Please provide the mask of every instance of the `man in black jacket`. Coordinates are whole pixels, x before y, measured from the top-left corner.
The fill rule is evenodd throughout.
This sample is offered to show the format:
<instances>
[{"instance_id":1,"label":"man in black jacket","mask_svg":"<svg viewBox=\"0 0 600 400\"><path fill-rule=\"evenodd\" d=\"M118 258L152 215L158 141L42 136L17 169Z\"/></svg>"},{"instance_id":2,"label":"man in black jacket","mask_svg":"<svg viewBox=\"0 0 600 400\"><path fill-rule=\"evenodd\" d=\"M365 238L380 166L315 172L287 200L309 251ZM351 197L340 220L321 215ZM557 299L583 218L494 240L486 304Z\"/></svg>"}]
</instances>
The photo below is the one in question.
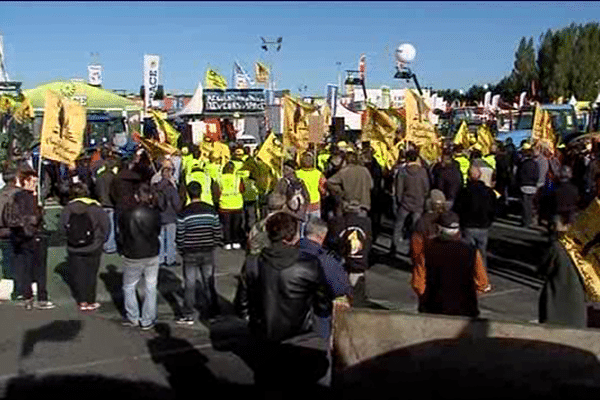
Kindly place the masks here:
<instances>
[{"instance_id":1,"label":"man in black jacket","mask_svg":"<svg viewBox=\"0 0 600 400\"><path fill-rule=\"evenodd\" d=\"M315 310L326 306L326 281L317 259L302 259L298 248L294 246L298 239L297 219L285 213L277 213L268 220L266 228L272 245L264 249L258 257L248 256L245 269L249 291L250 325L252 332L267 341L278 342L309 331L312 327L312 320Z\"/></svg>"},{"instance_id":2,"label":"man in black jacket","mask_svg":"<svg viewBox=\"0 0 600 400\"><path fill-rule=\"evenodd\" d=\"M445 198L450 204L452 206L458 193L463 186L463 179L458 162L453 159L451 149L444 149L441 162L437 163L433 168L432 172L433 180L432 188L441 190L444 194Z\"/></svg>"},{"instance_id":3,"label":"man in black jacket","mask_svg":"<svg viewBox=\"0 0 600 400\"><path fill-rule=\"evenodd\" d=\"M469 180L466 186L462 189L457 198L454 205L454 211L459 215L463 236L466 242L476 247L480 251L485 266L487 267L487 246L489 230L495 216L495 193L480 180L481 176L481 172L478 167L472 166L468 170Z\"/></svg>"},{"instance_id":4,"label":"man in black jacket","mask_svg":"<svg viewBox=\"0 0 600 400\"><path fill-rule=\"evenodd\" d=\"M136 326L140 325L143 330L149 330L153 328L156 318L157 282L159 267L159 252L160 248L159 237L161 230L160 215L159 211L151 207L153 200L153 196L150 186L144 183L139 186L134 196L137 205L122 212L119 219L119 246L123 259L123 286L126 318L123 324L127 326ZM136 292L136 287L143 275L145 286L145 294L141 317Z\"/></svg>"},{"instance_id":5,"label":"man in black jacket","mask_svg":"<svg viewBox=\"0 0 600 400\"><path fill-rule=\"evenodd\" d=\"M320 378L326 371L318 371L316 367L326 365L325 342L314 334L314 315L322 315L331 306L323 271L316 257L303 257L299 249L295 245L299 238L296 218L286 213L275 213L267 222L267 231L272 245L264 249L258 257L249 255L244 266L248 290L249 322L250 331L258 341L258 350L259 364L255 370L255 380L256 384L280 385L281 389L290 391L290 382L303 382L307 379L314 381ZM321 351L309 353L290 352L290 347L285 345L294 342L314 342L315 338ZM314 359L317 353L320 360Z\"/></svg>"},{"instance_id":6,"label":"man in black jacket","mask_svg":"<svg viewBox=\"0 0 600 400\"><path fill-rule=\"evenodd\" d=\"M539 177L539 168L538 164L533 157L533 152L530 145L526 143L523 146L522 152L523 158L518 167L517 174L517 180L522 196L522 226L528 228L529 228L533 219L533 200L537 190L537 184Z\"/></svg>"}]
</instances>

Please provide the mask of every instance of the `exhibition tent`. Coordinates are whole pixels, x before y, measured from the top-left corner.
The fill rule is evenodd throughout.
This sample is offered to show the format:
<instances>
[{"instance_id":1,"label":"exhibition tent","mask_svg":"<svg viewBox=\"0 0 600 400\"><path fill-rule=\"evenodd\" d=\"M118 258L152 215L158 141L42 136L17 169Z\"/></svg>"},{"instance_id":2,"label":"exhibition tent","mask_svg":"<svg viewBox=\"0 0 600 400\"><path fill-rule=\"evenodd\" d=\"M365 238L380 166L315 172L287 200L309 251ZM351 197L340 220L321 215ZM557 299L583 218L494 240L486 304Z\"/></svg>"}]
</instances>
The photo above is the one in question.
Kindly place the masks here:
<instances>
[{"instance_id":1,"label":"exhibition tent","mask_svg":"<svg viewBox=\"0 0 600 400\"><path fill-rule=\"evenodd\" d=\"M66 97L78 101L89 111L93 110L114 111L120 110L127 111L132 111L141 110L142 107L130 100L109 91L89 85L81 81L59 81L41 85L33 89L25 90L23 92L30 100L34 110L43 111L45 103L46 92L49 90Z\"/></svg>"}]
</instances>

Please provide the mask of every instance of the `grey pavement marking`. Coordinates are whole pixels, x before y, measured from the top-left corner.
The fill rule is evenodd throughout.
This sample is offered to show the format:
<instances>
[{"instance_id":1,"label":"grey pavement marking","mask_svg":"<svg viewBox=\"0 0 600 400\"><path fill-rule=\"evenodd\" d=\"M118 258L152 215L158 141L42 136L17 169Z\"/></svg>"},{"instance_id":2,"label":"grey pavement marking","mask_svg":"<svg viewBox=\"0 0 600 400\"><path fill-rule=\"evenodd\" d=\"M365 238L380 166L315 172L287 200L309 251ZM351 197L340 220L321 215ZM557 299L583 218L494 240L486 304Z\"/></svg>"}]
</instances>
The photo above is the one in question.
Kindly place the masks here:
<instances>
[{"instance_id":1,"label":"grey pavement marking","mask_svg":"<svg viewBox=\"0 0 600 400\"><path fill-rule=\"evenodd\" d=\"M495 292L493 291L487 294L482 295L481 297L482 299L486 298L499 296L522 291L522 289L518 288L514 288L516 289L509 289L497 292Z\"/></svg>"},{"instance_id":2,"label":"grey pavement marking","mask_svg":"<svg viewBox=\"0 0 600 400\"><path fill-rule=\"evenodd\" d=\"M59 367L46 368L33 371L28 371L28 373L46 374L61 371L61 370L78 369L119 362L122 362L129 359L133 360L144 359L150 359L153 355L149 353L145 353L139 355L108 359L98 360L90 362L77 364L59 366ZM191 349L189 347L184 349L177 349L155 353L155 356L164 356L187 352ZM0 375L0 381L16 378L20 375L18 374L12 374ZM213 347L211 343L190 346L194 349L204 349Z\"/></svg>"}]
</instances>

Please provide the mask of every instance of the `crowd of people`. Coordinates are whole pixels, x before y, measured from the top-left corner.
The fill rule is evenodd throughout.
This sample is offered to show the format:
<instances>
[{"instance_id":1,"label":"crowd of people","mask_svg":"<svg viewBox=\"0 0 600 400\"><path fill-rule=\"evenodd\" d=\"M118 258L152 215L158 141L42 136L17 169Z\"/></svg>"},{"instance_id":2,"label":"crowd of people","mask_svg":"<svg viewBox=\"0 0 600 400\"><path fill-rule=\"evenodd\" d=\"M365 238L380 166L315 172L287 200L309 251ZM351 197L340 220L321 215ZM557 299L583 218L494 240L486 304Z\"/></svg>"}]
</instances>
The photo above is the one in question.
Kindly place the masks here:
<instances>
[{"instance_id":1,"label":"crowd of people","mask_svg":"<svg viewBox=\"0 0 600 400\"><path fill-rule=\"evenodd\" d=\"M355 307L367 305L365 273L372 263L373 244L382 233L384 217L393 220L390 254L410 256L413 266L411 284L419 299L419 312L476 317L479 313L478 295L492 290L488 276L487 242L493 219L509 213L515 197L521 201L521 226L545 228L553 239L565 231L576 213L597 195L600 166L591 142L578 149L551 149L525 142L518 148L509 141L495 144L488 155L448 143L436 163L425 161L416 146L403 147L393 170L367 143L339 143L310 149L283 163L280 179L250 149L233 144L227 153L209 144L183 146L180 152L153 159L142 147L130 157L120 157L109 148L100 148L91 159L82 159L68 174L68 196L65 191L60 226L66 237L69 282L79 310L90 313L102 306L96 300L96 285L102 254L119 253L123 261L124 325L152 329L157 319L157 284L159 268L181 266L184 279L183 315L175 316L177 324L196 323L197 285L201 295L198 319L207 321L221 314L215 282L215 249L246 251L234 303L237 314L248 321L252 332L268 341L278 341L315 329L325 338L329 336L333 300ZM16 169L5 169L0 197L2 247L15 281L14 299L29 309L54 309L46 289L46 256L48 236L43 227L43 208L37 202L37 174L26 162ZM540 305L541 319L550 321L562 319L546 311L557 297L552 286L546 286ZM136 292L139 283L143 283L144 299L140 308ZM37 302L32 291L32 282L37 282Z\"/></svg>"}]
</instances>

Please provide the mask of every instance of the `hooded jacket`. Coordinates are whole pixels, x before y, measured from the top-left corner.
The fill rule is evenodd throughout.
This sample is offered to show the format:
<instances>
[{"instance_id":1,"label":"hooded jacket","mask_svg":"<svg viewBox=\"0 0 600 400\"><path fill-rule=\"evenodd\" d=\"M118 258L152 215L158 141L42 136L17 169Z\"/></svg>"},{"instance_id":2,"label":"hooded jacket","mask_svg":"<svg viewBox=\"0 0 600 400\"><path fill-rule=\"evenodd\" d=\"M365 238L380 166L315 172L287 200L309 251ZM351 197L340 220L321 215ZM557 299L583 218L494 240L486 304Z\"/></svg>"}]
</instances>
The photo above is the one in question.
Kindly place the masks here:
<instances>
[{"instance_id":1,"label":"hooded jacket","mask_svg":"<svg viewBox=\"0 0 600 400\"><path fill-rule=\"evenodd\" d=\"M395 192L397 203L401 207L410 212L423 212L426 198L430 190L429 178L426 169L416 162L408 164L398 172L395 182Z\"/></svg>"},{"instance_id":2,"label":"hooded jacket","mask_svg":"<svg viewBox=\"0 0 600 400\"><path fill-rule=\"evenodd\" d=\"M67 246L68 252L79 254L85 254L92 253L100 249L109 236L110 230L110 221L107 214L102 207L99 202L88 198L77 198L68 203L63 210L60 219L60 225L63 231L66 232L70 217L72 213L82 213L86 212L89 216L92 222L94 229L94 238L93 243L87 246L78 248Z\"/></svg>"},{"instance_id":3,"label":"hooded jacket","mask_svg":"<svg viewBox=\"0 0 600 400\"><path fill-rule=\"evenodd\" d=\"M120 210L133 208L136 204L134 193L142 181L141 175L129 169L125 169L120 171L111 183L110 190L110 197L116 208Z\"/></svg>"},{"instance_id":4,"label":"hooded jacket","mask_svg":"<svg viewBox=\"0 0 600 400\"><path fill-rule=\"evenodd\" d=\"M253 332L264 339L270 341L278 342L308 331L312 328L312 317L315 312L319 313L328 306L325 281L317 259L313 258L307 259L301 258L299 249L282 243L273 243L271 247L264 249L258 257L249 256L244 267L249 294L250 327Z\"/></svg>"},{"instance_id":5,"label":"hooded jacket","mask_svg":"<svg viewBox=\"0 0 600 400\"><path fill-rule=\"evenodd\" d=\"M158 256L160 248L159 237L161 230L160 215L159 211L144 205L139 205L133 208L125 210L119 217L118 223L119 231L118 239L120 252L124 257L131 259L140 259L154 257Z\"/></svg>"}]
</instances>

